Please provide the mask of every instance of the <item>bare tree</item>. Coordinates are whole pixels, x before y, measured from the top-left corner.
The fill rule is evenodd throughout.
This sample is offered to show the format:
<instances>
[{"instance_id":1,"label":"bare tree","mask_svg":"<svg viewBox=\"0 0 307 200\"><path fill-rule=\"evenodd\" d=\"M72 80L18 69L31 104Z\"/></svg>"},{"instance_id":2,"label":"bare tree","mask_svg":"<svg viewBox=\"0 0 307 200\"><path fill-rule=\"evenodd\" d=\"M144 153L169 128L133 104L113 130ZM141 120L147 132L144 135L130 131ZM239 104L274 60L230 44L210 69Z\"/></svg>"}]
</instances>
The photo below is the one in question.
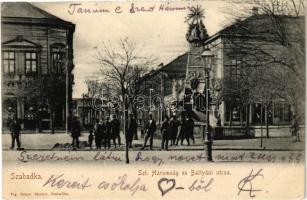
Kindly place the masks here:
<instances>
[{"instance_id":1,"label":"bare tree","mask_svg":"<svg viewBox=\"0 0 307 200\"><path fill-rule=\"evenodd\" d=\"M133 94L137 91L136 87L132 87L137 83L138 75L145 69L154 64L155 60L153 56L146 57L141 55L142 49L133 41L126 38L121 39L114 45L109 42L103 42L101 48L97 48L97 59L101 66L101 73L112 86L112 89L120 95L122 100L124 128L123 129L124 135L126 136L126 127L127 119L126 121L127 114L126 112L131 104L130 100L129 95ZM126 162L129 163L128 150L128 144L126 140Z\"/></svg>"},{"instance_id":2,"label":"bare tree","mask_svg":"<svg viewBox=\"0 0 307 200\"><path fill-rule=\"evenodd\" d=\"M305 91L305 62L304 58L305 52L304 45L305 41L304 32L304 1L300 0L296 1L290 0L273 0L259 1L255 0L249 5L242 10L237 9L235 5L223 11L228 14L235 24L226 27L224 33L229 36L225 41L226 54L229 59L239 60L238 66L240 73L237 80L231 76L226 77L224 81L223 98L228 99L239 105L248 105L254 103L261 103L265 109L266 113L265 118L267 137L269 137L268 118L268 108L272 106L272 102L277 99L283 100L291 105L295 114L300 116L304 116L304 110L299 108L304 107L304 101L302 95ZM261 111L261 125L264 122ZM253 11L253 15L251 15L251 6L254 6Z\"/></svg>"}]
</instances>

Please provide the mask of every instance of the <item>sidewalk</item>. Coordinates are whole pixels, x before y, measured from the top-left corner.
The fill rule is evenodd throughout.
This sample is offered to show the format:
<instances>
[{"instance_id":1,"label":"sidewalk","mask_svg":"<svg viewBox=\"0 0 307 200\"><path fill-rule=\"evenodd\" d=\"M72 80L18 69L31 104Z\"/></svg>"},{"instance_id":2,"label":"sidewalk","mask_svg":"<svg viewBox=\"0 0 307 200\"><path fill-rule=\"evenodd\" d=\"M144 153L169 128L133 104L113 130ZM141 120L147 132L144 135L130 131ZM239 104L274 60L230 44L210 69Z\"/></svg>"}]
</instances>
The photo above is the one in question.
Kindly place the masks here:
<instances>
[{"instance_id":1,"label":"sidewalk","mask_svg":"<svg viewBox=\"0 0 307 200\"><path fill-rule=\"evenodd\" d=\"M293 141L292 137L269 138L262 138L262 147L261 144L261 138L246 139L236 140L220 140L214 141L213 149L220 150L265 150L270 150L287 151L291 151L295 150L302 151L305 149L305 137L304 139L302 135L300 142L293 142Z\"/></svg>"},{"instance_id":2,"label":"sidewalk","mask_svg":"<svg viewBox=\"0 0 307 200\"><path fill-rule=\"evenodd\" d=\"M214 141L213 146L213 150L264 150L291 151L303 151L305 148L305 140L304 135L301 135L301 142L292 142L292 137L268 138L263 138L263 146L261 147L261 138L246 139L226 140L218 140ZM46 133L33 133L29 134L22 134L21 139L22 147L28 150L52 150L55 144L60 143L60 144L71 143L72 139L70 135L71 134L61 133L50 134ZM170 146L168 150L203 150L204 146L202 138L195 138L195 145L190 139L190 146L188 146L185 140L183 146L180 145L180 141L178 146ZM2 134L2 149L8 150L11 144L11 134ZM140 138L133 141L134 150L139 150L142 146L144 142L144 138ZM161 146L161 139L154 139L153 145L155 150L160 150ZM80 143L88 140L88 133L82 133L82 135L80 138ZM125 150L123 145L120 147L114 148L112 145L111 150ZM122 143L126 142L122 134L121 137ZM89 148L84 149L89 151ZM111 146L113 143L111 140Z\"/></svg>"}]
</instances>

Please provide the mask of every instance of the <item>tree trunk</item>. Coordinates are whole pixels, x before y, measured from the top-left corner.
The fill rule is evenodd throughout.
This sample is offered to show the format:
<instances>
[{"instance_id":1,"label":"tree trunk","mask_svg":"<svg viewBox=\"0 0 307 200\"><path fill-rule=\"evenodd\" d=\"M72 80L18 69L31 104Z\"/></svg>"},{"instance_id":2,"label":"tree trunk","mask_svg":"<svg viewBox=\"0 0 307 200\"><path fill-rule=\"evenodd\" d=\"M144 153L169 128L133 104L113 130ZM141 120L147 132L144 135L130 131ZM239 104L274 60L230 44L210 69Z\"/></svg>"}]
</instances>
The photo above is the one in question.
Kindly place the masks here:
<instances>
[{"instance_id":1,"label":"tree trunk","mask_svg":"<svg viewBox=\"0 0 307 200\"><path fill-rule=\"evenodd\" d=\"M55 114L53 109L51 112L51 131L53 135L55 132L54 122L55 118L54 116Z\"/></svg>"},{"instance_id":2,"label":"tree trunk","mask_svg":"<svg viewBox=\"0 0 307 200\"><path fill-rule=\"evenodd\" d=\"M260 115L261 121L261 142L260 147L264 146L263 145L263 105L261 102L261 114L260 112L261 117Z\"/></svg>"},{"instance_id":3,"label":"tree trunk","mask_svg":"<svg viewBox=\"0 0 307 200\"><path fill-rule=\"evenodd\" d=\"M133 115L134 116L136 120L138 120L138 116L137 118L138 114L137 111L132 105L132 109ZM135 140L138 140L138 134L136 130L134 137Z\"/></svg>"},{"instance_id":4,"label":"tree trunk","mask_svg":"<svg viewBox=\"0 0 307 200\"><path fill-rule=\"evenodd\" d=\"M125 153L126 163L129 164L129 148L128 139L126 131L127 124L126 123L127 119L126 121L126 98L125 93L126 92L122 91L123 107L123 131L125 138L126 142L125 140L126 145L125 148Z\"/></svg>"},{"instance_id":5,"label":"tree trunk","mask_svg":"<svg viewBox=\"0 0 307 200\"><path fill-rule=\"evenodd\" d=\"M266 108L265 112L266 110L266 137L269 138L269 130L268 117L268 106L264 107Z\"/></svg>"},{"instance_id":6,"label":"tree trunk","mask_svg":"<svg viewBox=\"0 0 307 200\"><path fill-rule=\"evenodd\" d=\"M249 122L250 124L249 119L249 104L247 104L246 109L246 133L248 136L250 132L249 131Z\"/></svg>"},{"instance_id":7,"label":"tree trunk","mask_svg":"<svg viewBox=\"0 0 307 200\"><path fill-rule=\"evenodd\" d=\"M246 108L246 126L249 127L250 123L249 117L250 113L250 108L249 110L250 104L248 104Z\"/></svg>"},{"instance_id":8,"label":"tree trunk","mask_svg":"<svg viewBox=\"0 0 307 200\"><path fill-rule=\"evenodd\" d=\"M242 128L243 124L243 118L242 113L243 115L242 108L241 106L240 111L240 124Z\"/></svg>"},{"instance_id":9,"label":"tree trunk","mask_svg":"<svg viewBox=\"0 0 307 200\"><path fill-rule=\"evenodd\" d=\"M232 105L230 108L230 112L229 110L230 114L229 117L230 115L229 122L229 128L233 127L232 126Z\"/></svg>"}]
</instances>

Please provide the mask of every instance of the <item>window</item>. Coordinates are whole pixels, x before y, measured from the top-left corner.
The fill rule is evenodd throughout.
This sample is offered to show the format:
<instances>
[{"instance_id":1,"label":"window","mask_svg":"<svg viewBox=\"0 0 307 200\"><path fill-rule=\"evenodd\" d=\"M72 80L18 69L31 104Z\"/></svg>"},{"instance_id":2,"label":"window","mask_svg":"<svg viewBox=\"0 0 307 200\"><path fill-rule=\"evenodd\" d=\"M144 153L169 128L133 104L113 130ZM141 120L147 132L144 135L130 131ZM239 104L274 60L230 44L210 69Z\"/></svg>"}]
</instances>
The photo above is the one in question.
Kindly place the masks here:
<instances>
[{"instance_id":1,"label":"window","mask_svg":"<svg viewBox=\"0 0 307 200\"><path fill-rule=\"evenodd\" d=\"M33 52L26 52L25 55L25 70L26 74L36 74L37 70L37 53Z\"/></svg>"},{"instance_id":2,"label":"window","mask_svg":"<svg viewBox=\"0 0 307 200\"><path fill-rule=\"evenodd\" d=\"M62 54L57 52L58 53L52 53L52 62L53 72L60 74L64 73L63 64L63 60L62 62L63 57Z\"/></svg>"},{"instance_id":3,"label":"window","mask_svg":"<svg viewBox=\"0 0 307 200\"><path fill-rule=\"evenodd\" d=\"M241 61L236 59L232 59L234 60L231 60L231 75L235 77L239 77L241 74Z\"/></svg>"},{"instance_id":4,"label":"window","mask_svg":"<svg viewBox=\"0 0 307 200\"><path fill-rule=\"evenodd\" d=\"M15 72L15 52L3 52L3 72L6 74L14 74Z\"/></svg>"},{"instance_id":5,"label":"window","mask_svg":"<svg viewBox=\"0 0 307 200\"><path fill-rule=\"evenodd\" d=\"M279 120L279 122L290 122L291 120L291 109L290 105L283 103L277 103L275 104L274 105L274 118L278 118Z\"/></svg>"}]
</instances>

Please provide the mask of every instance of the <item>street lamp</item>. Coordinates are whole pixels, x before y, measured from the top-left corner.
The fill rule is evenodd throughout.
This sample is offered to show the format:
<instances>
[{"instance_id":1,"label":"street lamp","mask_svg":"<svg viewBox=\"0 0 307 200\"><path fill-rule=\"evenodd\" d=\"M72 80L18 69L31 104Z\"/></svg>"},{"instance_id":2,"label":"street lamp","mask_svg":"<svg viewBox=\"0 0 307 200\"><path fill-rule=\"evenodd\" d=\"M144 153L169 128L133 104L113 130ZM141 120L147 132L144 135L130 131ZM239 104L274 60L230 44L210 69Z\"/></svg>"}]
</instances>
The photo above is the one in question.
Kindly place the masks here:
<instances>
[{"instance_id":1,"label":"street lamp","mask_svg":"<svg viewBox=\"0 0 307 200\"><path fill-rule=\"evenodd\" d=\"M204 69L206 76L206 83L205 87L206 91L206 129L205 133L207 137L205 137L205 143L207 150L207 160L209 161L213 161L212 158L212 145L213 143L211 134L209 112L209 93L210 87L209 89L210 79L210 73L212 66L212 62L214 55L208 48L206 48L201 55L202 61L203 61Z\"/></svg>"},{"instance_id":2,"label":"street lamp","mask_svg":"<svg viewBox=\"0 0 307 200\"><path fill-rule=\"evenodd\" d=\"M83 103L82 108L82 124L84 127L85 121L85 94L82 94L82 105Z\"/></svg>"}]
</instances>

